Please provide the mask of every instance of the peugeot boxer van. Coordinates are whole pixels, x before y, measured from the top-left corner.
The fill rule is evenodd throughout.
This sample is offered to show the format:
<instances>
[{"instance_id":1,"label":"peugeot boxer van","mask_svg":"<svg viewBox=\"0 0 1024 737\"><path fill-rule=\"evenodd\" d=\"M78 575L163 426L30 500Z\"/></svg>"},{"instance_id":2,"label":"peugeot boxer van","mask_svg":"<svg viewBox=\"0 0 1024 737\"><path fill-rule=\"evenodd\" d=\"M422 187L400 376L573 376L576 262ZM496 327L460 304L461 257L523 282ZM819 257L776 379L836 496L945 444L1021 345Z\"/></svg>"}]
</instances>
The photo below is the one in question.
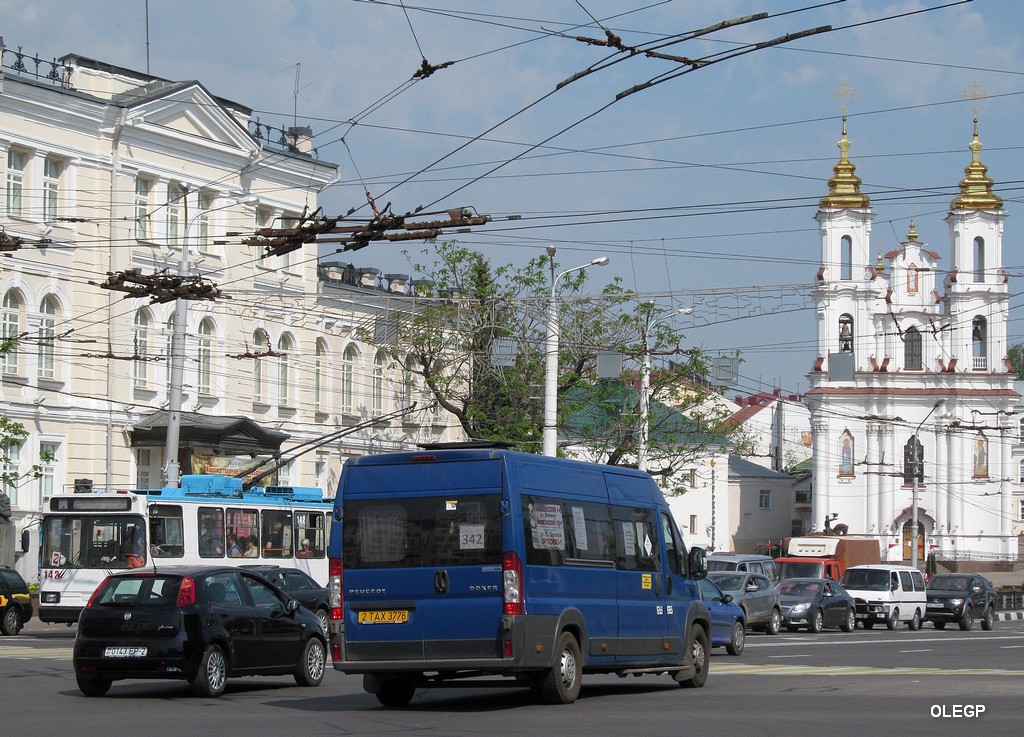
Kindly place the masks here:
<instances>
[{"instance_id":1,"label":"peugeot boxer van","mask_svg":"<svg viewBox=\"0 0 1024 737\"><path fill-rule=\"evenodd\" d=\"M502 449L459 448L361 457L347 462L340 478L330 542L331 650L335 670L363 675L363 687L387 707L409 704L417 688L457 684L478 676L507 676L538 690L552 704L575 701L586 673L668 674L683 686L702 687L708 674L710 615L696 587L707 571L703 548L688 551L661 491L650 476L636 470L526 454Z\"/></svg>"},{"instance_id":2,"label":"peugeot boxer van","mask_svg":"<svg viewBox=\"0 0 1024 737\"><path fill-rule=\"evenodd\" d=\"M855 599L857 621L862 623L866 630L878 623L884 623L891 631L904 621L910 630L918 630L926 612L926 598L924 577L918 569L902 565L873 564L853 566L847 569L840 582Z\"/></svg>"}]
</instances>

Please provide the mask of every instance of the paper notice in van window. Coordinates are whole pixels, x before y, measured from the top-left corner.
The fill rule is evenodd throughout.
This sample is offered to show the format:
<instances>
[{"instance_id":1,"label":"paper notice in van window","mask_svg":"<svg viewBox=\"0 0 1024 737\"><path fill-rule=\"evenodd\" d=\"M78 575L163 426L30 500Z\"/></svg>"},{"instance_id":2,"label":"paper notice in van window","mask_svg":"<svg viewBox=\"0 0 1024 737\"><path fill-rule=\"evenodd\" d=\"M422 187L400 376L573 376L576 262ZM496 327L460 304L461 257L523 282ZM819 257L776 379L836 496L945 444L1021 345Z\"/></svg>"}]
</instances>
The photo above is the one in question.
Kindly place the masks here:
<instances>
[{"instance_id":1,"label":"paper notice in van window","mask_svg":"<svg viewBox=\"0 0 1024 737\"><path fill-rule=\"evenodd\" d=\"M458 501L456 500L445 500L445 512L453 512L457 511Z\"/></svg>"},{"instance_id":2,"label":"paper notice in van window","mask_svg":"<svg viewBox=\"0 0 1024 737\"><path fill-rule=\"evenodd\" d=\"M572 507L573 529L577 549L581 551L585 551L589 549L587 537L587 532L585 520L584 511L581 507Z\"/></svg>"},{"instance_id":3,"label":"paper notice in van window","mask_svg":"<svg viewBox=\"0 0 1024 737\"><path fill-rule=\"evenodd\" d=\"M627 557L635 556L637 554L636 545L636 535L632 522L623 522L622 525L624 552Z\"/></svg>"},{"instance_id":4,"label":"paper notice in van window","mask_svg":"<svg viewBox=\"0 0 1024 737\"><path fill-rule=\"evenodd\" d=\"M459 531L460 549L465 550L471 550L484 549L484 524L467 524L465 523L460 525Z\"/></svg>"},{"instance_id":5,"label":"paper notice in van window","mask_svg":"<svg viewBox=\"0 0 1024 737\"><path fill-rule=\"evenodd\" d=\"M564 523L560 505L534 505L531 514L533 523L532 525L533 545L535 549L546 549L565 550L565 538Z\"/></svg>"}]
</instances>

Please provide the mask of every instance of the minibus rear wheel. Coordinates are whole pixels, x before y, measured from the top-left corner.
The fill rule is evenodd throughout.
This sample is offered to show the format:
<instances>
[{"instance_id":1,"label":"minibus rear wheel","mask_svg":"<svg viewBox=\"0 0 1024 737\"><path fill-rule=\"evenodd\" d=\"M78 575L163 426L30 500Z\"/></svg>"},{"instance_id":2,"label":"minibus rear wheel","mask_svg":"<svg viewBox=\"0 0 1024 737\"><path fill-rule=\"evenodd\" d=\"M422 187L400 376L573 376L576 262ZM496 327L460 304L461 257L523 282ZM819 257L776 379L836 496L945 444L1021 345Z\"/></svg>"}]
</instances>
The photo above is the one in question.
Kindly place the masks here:
<instances>
[{"instance_id":1,"label":"minibus rear wheel","mask_svg":"<svg viewBox=\"0 0 1024 737\"><path fill-rule=\"evenodd\" d=\"M541 685L541 689L545 702L559 704L566 704L573 703L577 698L581 688L582 676L582 665L580 657L580 649L575 637L569 632L563 632L558 639L555 666L549 670Z\"/></svg>"}]
</instances>

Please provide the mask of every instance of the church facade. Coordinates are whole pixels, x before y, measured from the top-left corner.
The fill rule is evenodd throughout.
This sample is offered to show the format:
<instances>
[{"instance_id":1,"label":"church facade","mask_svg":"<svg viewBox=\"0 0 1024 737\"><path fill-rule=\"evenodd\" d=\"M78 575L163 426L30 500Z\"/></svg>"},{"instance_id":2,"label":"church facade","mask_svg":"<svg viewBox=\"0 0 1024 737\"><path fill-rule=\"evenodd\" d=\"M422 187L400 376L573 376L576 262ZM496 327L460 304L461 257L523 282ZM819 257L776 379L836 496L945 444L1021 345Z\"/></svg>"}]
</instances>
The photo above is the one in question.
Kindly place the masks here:
<instances>
[{"instance_id":1,"label":"church facade","mask_svg":"<svg viewBox=\"0 0 1024 737\"><path fill-rule=\"evenodd\" d=\"M939 560L1012 559L1019 554L1013 527L1016 512L1014 447L1019 425L1013 414L1019 400L1007 357L1007 324L1010 295L1007 272L1003 268L1003 234L1006 212L982 161L976 119L970 160L945 219L950 250L948 263L920 237L912 220L905 241L885 253L871 246L873 211L852 164L844 117L839 160L815 216L820 228L820 262L815 293L818 351L805 400L810 411L813 434L813 496L810 527L818 532L844 525L848 533L879 538L884 557L891 561L923 561L933 552Z\"/></svg>"}]
</instances>

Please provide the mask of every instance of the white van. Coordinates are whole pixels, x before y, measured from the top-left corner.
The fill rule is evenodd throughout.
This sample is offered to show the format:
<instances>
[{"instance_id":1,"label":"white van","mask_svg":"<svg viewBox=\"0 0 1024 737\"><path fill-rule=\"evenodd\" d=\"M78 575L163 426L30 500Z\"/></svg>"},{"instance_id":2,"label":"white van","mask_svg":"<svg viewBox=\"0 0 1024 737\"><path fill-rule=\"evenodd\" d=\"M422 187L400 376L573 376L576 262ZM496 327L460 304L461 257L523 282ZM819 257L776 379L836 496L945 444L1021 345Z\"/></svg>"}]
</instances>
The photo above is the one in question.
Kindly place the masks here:
<instances>
[{"instance_id":1,"label":"white van","mask_svg":"<svg viewBox=\"0 0 1024 737\"><path fill-rule=\"evenodd\" d=\"M901 621L906 622L910 630L918 630L926 611L925 580L920 571L913 567L900 565L871 564L854 566L844 572L841 583L855 600L857 621L862 623L865 629L871 629L876 622L883 623L891 630L895 629Z\"/></svg>"}]
</instances>

